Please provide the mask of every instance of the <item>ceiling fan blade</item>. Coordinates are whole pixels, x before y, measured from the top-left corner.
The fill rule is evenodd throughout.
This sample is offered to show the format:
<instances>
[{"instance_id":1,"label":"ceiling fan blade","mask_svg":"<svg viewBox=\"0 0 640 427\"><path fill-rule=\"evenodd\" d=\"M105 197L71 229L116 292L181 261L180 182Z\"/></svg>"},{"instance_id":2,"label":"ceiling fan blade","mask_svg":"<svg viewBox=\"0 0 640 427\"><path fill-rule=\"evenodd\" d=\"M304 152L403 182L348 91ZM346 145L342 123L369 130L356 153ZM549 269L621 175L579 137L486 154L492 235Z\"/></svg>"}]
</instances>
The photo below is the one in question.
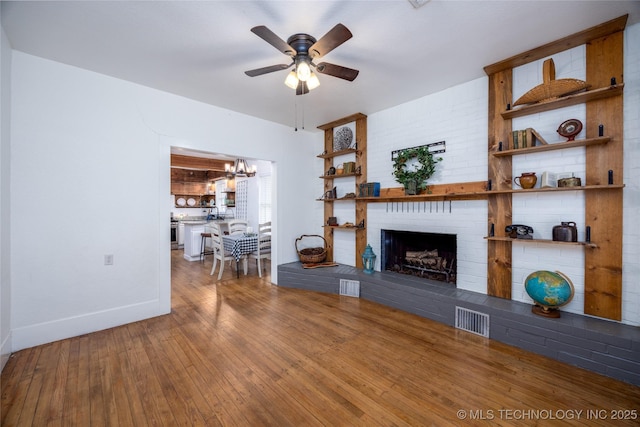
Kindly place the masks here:
<instances>
[{"instance_id":1,"label":"ceiling fan blade","mask_svg":"<svg viewBox=\"0 0 640 427\"><path fill-rule=\"evenodd\" d=\"M277 71L284 70L290 67L293 63L289 64L284 64L274 65L266 67L245 71L245 74L251 77L253 77L273 72Z\"/></svg>"},{"instance_id":2,"label":"ceiling fan blade","mask_svg":"<svg viewBox=\"0 0 640 427\"><path fill-rule=\"evenodd\" d=\"M293 57L296 53L295 49L293 48L278 36L265 26L256 26L251 29L252 32L273 46L281 52L285 54Z\"/></svg>"},{"instance_id":3,"label":"ceiling fan blade","mask_svg":"<svg viewBox=\"0 0 640 427\"><path fill-rule=\"evenodd\" d=\"M296 95L303 95L309 92L308 86L307 86L306 82L301 81L300 80L296 90Z\"/></svg>"},{"instance_id":4,"label":"ceiling fan blade","mask_svg":"<svg viewBox=\"0 0 640 427\"><path fill-rule=\"evenodd\" d=\"M352 37L352 34L347 27L339 23L309 48L309 55L313 58L318 58L325 55Z\"/></svg>"},{"instance_id":5,"label":"ceiling fan blade","mask_svg":"<svg viewBox=\"0 0 640 427\"><path fill-rule=\"evenodd\" d=\"M359 75L359 70L357 70L329 63L323 62L316 65L316 70L318 73L330 75L336 77L350 81L352 81Z\"/></svg>"}]
</instances>

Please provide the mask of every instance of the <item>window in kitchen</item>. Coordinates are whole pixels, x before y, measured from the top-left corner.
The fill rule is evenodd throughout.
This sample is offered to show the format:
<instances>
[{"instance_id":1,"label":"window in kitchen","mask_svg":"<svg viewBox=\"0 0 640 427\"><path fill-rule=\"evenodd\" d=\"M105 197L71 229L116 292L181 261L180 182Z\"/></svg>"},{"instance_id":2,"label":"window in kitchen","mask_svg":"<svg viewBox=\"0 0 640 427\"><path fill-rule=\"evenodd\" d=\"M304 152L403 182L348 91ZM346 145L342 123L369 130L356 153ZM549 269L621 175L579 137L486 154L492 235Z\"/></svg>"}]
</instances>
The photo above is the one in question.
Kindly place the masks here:
<instances>
[{"instance_id":1,"label":"window in kitchen","mask_svg":"<svg viewBox=\"0 0 640 427\"><path fill-rule=\"evenodd\" d=\"M260 175L259 178L259 221L261 224L272 220L271 205L271 198L272 194L271 190L272 182L271 175Z\"/></svg>"}]
</instances>

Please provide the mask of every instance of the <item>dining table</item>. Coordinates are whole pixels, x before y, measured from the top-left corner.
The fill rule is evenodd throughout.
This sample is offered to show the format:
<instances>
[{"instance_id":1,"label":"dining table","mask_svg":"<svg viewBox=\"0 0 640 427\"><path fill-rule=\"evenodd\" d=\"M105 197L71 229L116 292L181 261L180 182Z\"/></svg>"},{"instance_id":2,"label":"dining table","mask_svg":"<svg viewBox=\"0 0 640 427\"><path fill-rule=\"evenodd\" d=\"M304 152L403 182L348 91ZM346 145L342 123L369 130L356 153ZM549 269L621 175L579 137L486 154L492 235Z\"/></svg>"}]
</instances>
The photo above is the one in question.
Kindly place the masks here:
<instances>
[{"instance_id":1,"label":"dining table","mask_svg":"<svg viewBox=\"0 0 640 427\"><path fill-rule=\"evenodd\" d=\"M239 233L237 234L223 235L222 239L225 252L229 252L235 258L237 277L239 277L239 268L238 263L243 257L257 250L258 248L258 234L254 233L250 234L246 233ZM247 272L247 265L245 259L244 271L246 275Z\"/></svg>"}]
</instances>

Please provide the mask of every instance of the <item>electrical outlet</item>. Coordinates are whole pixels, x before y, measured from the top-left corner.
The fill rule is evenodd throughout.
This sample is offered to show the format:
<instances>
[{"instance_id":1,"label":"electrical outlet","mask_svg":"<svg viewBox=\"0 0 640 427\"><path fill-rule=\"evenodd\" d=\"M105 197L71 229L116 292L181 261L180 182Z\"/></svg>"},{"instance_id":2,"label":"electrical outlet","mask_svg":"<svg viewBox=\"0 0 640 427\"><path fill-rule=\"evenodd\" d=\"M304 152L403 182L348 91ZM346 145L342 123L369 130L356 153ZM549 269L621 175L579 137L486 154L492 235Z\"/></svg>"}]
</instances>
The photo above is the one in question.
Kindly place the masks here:
<instances>
[{"instance_id":1,"label":"electrical outlet","mask_svg":"<svg viewBox=\"0 0 640 427\"><path fill-rule=\"evenodd\" d=\"M104 265L113 265L113 256L112 254L108 254L104 256Z\"/></svg>"}]
</instances>

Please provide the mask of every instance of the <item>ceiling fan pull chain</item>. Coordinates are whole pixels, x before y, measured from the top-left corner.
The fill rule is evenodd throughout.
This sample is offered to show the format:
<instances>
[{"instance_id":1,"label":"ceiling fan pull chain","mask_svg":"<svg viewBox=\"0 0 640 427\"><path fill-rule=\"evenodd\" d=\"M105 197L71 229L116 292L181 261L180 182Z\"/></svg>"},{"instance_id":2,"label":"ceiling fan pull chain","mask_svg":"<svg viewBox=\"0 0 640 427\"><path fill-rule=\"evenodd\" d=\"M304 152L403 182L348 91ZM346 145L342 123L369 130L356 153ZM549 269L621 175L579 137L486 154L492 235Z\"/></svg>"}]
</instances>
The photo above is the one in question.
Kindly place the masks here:
<instances>
[{"instance_id":1,"label":"ceiling fan pull chain","mask_svg":"<svg viewBox=\"0 0 640 427\"><path fill-rule=\"evenodd\" d=\"M302 127L303 131L305 129L304 125L305 119L305 105L304 98L303 96L301 100L302 106Z\"/></svg>"},{"instance_id":2,"label":"ceiling fan pull chain","mask_svg":"<svg viewBox=\"0 0 640 427\"><path fill-rule=\"evenodd\" d=\"M295 129L296 133L298 131L297 124L298 117L297 108L297 98L294 98L294 117Z\"/></svg>"}]
</instances>

